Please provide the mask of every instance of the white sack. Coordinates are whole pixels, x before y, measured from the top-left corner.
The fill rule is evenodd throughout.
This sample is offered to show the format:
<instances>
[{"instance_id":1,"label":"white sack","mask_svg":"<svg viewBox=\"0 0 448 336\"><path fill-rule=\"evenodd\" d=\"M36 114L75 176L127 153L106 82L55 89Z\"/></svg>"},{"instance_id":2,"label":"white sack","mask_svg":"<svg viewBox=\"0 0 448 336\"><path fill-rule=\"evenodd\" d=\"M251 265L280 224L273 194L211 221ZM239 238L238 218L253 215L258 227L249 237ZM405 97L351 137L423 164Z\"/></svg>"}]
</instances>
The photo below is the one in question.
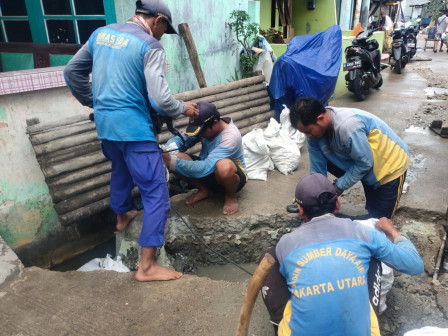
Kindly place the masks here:
<instances>
[{"instance_id":1,"label":"white sack","mask_svg":"<svg viewBox=\"0 0 448 336\"><path fill-rule=\"evenodd\" d=\"M300 159L300 151L297 146L285 132L280 132L281 126L275 119L271 118L268 126L264 131L264 137L272 160L276 168L282 173L286 175L294 171L298 167Z\"/></svg>"},{"instance_id":2,"label":"white sack","mask_svg":"<svg viewBox=\"0 0 448 336\"><path fill-rule=\"evenodd\" d=\"M87 272L97 270L112 270L118 272L130 272L129 268L122 264L121 256L117 256L116 260L112 259L110 254L106 254L106 258L95 258L82 266L77 270L80 271Z\"/></svg>"},{"instance_id":3,"label":"white sack","mask_svg":"<svg viewBox=\"0 0 448 336\"><path fill-rule=\"evenodd\" d=\"M261 180L266 181L267 179L267 170L274 170L274 165L269 155L269 150L267 146L264 138L262 129L255 128L255 129L248 133L242 137L244 156L246 167L246 172L249 179Z\"/></svg>"},{"instance_id":4,"label":"white sack","mask_svg":"<svg viewBox=\"0 0 448 336\"><path fill-rule=\"evenodd\" d=\"M386 302L386 296L392 287L394 280L394 276L393 269L387 265L381 262L382 271L381 282L381 287L379 307L379 314L381 314L385 311L387 307ZM373 218L365 220L355 220L359 223L370 227L374 229L378 230L375 225L378 220L379 219Z\"/></svg>"},{"instance_id":5,"label":"white sack","mask_svg":"<svg viewBox=\"0 0 448 336\"><path fill-rule=\"evenodd\" d=\"M283 103L283 109L280 115L281 132L283 132L297 145L299 149L302 147L305 142L306 137L304 133L302 133L293 127L292 127L289 116L290 112L289 108L285 105Z\"/></svg>"},{"instance_id":6,"label":"white sack","mask_svg":"<svg viewBox=\"0 0 448 336\"><path fill-rule=\"evenodd\" d=\"M258 60L253 69L255 71L253 72L261 71L262 73L265 77L265 81L269 84L273 68L273 64L270 52L265 50L258 55Z\"/></svg>"}]
</instances>

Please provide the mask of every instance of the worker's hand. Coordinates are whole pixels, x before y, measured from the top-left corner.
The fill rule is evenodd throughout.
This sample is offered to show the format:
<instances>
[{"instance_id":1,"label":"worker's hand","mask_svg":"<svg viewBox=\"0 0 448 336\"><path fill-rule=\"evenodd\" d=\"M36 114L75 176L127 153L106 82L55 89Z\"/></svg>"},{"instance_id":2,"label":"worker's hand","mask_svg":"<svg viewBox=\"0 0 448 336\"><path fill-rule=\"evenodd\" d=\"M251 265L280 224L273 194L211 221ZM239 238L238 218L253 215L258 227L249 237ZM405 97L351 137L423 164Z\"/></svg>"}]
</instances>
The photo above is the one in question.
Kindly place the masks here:
<instances>
[{"instance_id":1,"label":"worker's hand","mask_svg":"<svg viewBox=\"0 0 448 336\"><path fill-rule=\"evenodd\" d=\"M169 152L162 152L162 156L164 163L167 167L169 167L171 160L171 156Z\"/></svg>"},{"instance_id":2,"label":"worker's hand","mask_svg":"<svg viewBox=\"0 0 448 336\"><path fill-rule=\"evenodd\" d=\"M196 103L188 102L184 102L186 109L184 113L184 115L188 117L192 120L196 119L199 114L199 110L197 109L197 105Z\"/></svg>"},{"instance_id":3,"label":"worker's hand","mask_svg":"<svg viewBox=\"0 0 448 336\"><path fill-rule=\"evenodd\" d=\"M336 191L338 197L339 196L345 191L337 187L336 183L334 181L333 185Z\"/></svg>"},{"instance_id":4,"label":"worker's hand","mask_svg":"<svg viewBox=\"0 0 448 336\"><path fill-rule=\"evenodd\" d=\"M394 225L391 220L385 217L381 217L375 224L376 227L382 230L390 241L394 242L395 238L399 236L400 235L398 231Z\"/></svg>"}]
</instances>

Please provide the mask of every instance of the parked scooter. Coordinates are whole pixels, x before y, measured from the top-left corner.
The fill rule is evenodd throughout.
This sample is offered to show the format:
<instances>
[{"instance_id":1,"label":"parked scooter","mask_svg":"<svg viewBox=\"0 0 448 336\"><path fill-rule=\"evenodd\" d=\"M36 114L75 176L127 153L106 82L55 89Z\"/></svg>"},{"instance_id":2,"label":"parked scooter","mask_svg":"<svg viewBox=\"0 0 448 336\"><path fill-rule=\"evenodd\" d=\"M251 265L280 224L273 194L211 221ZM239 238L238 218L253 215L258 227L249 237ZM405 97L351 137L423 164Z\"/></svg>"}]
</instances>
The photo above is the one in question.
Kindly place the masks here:
<instances>
[{"instance_id":1,"label":"parked scooter","mask_svg":"<svg viewBox=\"0 0 448 336\"><path fill-rule=\"evenodd\" d=\"M389 35L393 37L392 50L389 59L389 63L394 72L401 75L401 71L406 65L409 61L409 54L407 45L404 40L405 36L405 29L398 28L400 29L396 29Z\"/></svg>"},{"instance_id":2,"label":"parked scooter","mask_svg":"<svg viewBox=\"0 0 448 336\"><path fill-rule=\"evenodd\" d=\"M364 100L366 94L370 88L379 88L384 83L380 72L381 70L381 53L378 49L379 45L376 39L369 39L375 30L368 30L360 33L353 40L352 45L347 47L345 50L346 63L343 64L343 71L348 71L345 77L348 90L354 93L357 100L360 101Z\"/></svg>"},{"instance_id":3,"label":"parked scooter","mask_svg":"<svg viewBox=\"0 0 448 336\"><path fill-rule=\"evenodd\" d=\"M409 26L405 26L403 34L404 36L407 49L409 58L409 60L414 56L415 56L417 48L417 42L418 26L410 25Z\"/></svg>"}]
</instances>

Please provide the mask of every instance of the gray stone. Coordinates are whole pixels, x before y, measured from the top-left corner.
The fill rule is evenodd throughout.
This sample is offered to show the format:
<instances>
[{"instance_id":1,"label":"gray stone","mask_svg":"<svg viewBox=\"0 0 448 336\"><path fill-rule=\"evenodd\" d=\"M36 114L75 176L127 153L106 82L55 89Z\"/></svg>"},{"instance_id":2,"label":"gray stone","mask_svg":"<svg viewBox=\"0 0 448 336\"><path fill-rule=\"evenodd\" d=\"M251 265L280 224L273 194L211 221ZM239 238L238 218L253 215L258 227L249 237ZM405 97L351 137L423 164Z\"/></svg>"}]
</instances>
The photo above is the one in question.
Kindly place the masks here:
<instances>
[{"instance_id":1,"label":"gray stone","mask_svg":"<svg viewBox=\"0 0 448 336\"><path fill-rule=\"evenodd\" d=\"M0 286L6 282L14 277L14 276L19 274L23 271L24 267L20 260L19 260L17 256L12 250L6 243L0 235Z\"/></svg>"}]
</instances>

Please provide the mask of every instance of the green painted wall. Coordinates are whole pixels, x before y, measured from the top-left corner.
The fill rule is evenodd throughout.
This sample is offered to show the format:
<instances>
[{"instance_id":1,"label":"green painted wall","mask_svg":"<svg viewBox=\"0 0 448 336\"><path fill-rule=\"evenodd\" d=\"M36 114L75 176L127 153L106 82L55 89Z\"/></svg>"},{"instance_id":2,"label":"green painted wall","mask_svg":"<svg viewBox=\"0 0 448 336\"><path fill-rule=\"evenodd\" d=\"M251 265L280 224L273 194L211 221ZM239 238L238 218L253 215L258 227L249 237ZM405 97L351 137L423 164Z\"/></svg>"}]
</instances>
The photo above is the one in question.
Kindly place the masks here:
<instances>
[{"instance_id":1,"label":"green painted wall","mask_svg":"<svg viewBox=\"0 0 448 336\"><path fill-rule=\"evenodd\" d=\"M61 110L61 106L60 94L51 95L40 92L40 95L22 94L0 96L0 154L2 158L0 162L0 234L11 248L16 249L26 245L39 244L51 237L58 237L60 243L64 243L64 236L63 229L58 221L48 189L36 160L34 151L26 134L26 119L32 115L37 116L43 113L45 121L45 113L53 111L63 117L68 108ZM52 243L46 243L44 248L51 247ZM36 255L39 248L36 248Z\"/></svg>"},{"instance_id":2,"label":"green painted wall","mask_svg":"<svg viewBox=\"0 0 448 336\"><path fill-rule=\"evenodd\" d=\"M272 0L261 0L260 3L260 25L261 29L267 30L271 25L271 6Z\"/></svg>"},{"instance_id":3,"label":"green painted wall","mask_svg":"<svg viewBox=\"0 0 448 336\"><path fill-rule=\"evenodd\" d=\"M307 4L306 0L297 0L293 1L292 18L292 25L296 35L310 34L320 32L325 30L331 26L337 23L336 16L336 9L334 0L316 0L316 8L312 10L307 9Z\"/></svg>"},{"instance_id":4,"label":"green painted wall","mask_svg":"<svg viewBox=\"0 0 448 336\"><path fill-rule=\"evenodd\" d=\"M227 25L231 12L236 9L248 11L248 1L234 0L216 0L212 1L196 0L187 1L181 0L165 0L170 8L174 25L176 26L181 23L187 23L194 39L199 59L206 82L208 86L224 83L231 79L235 69L238 65L238 53L240 49ZM170 70L167 75L169 86L173 93L181 92L199 88L183 39L176 35L163 35L161 42L165 49L170 66ZM116 0L115 5L118 22L124 22L134 14L135 1L125 0Z\"/></svg>"}]
</instances>

